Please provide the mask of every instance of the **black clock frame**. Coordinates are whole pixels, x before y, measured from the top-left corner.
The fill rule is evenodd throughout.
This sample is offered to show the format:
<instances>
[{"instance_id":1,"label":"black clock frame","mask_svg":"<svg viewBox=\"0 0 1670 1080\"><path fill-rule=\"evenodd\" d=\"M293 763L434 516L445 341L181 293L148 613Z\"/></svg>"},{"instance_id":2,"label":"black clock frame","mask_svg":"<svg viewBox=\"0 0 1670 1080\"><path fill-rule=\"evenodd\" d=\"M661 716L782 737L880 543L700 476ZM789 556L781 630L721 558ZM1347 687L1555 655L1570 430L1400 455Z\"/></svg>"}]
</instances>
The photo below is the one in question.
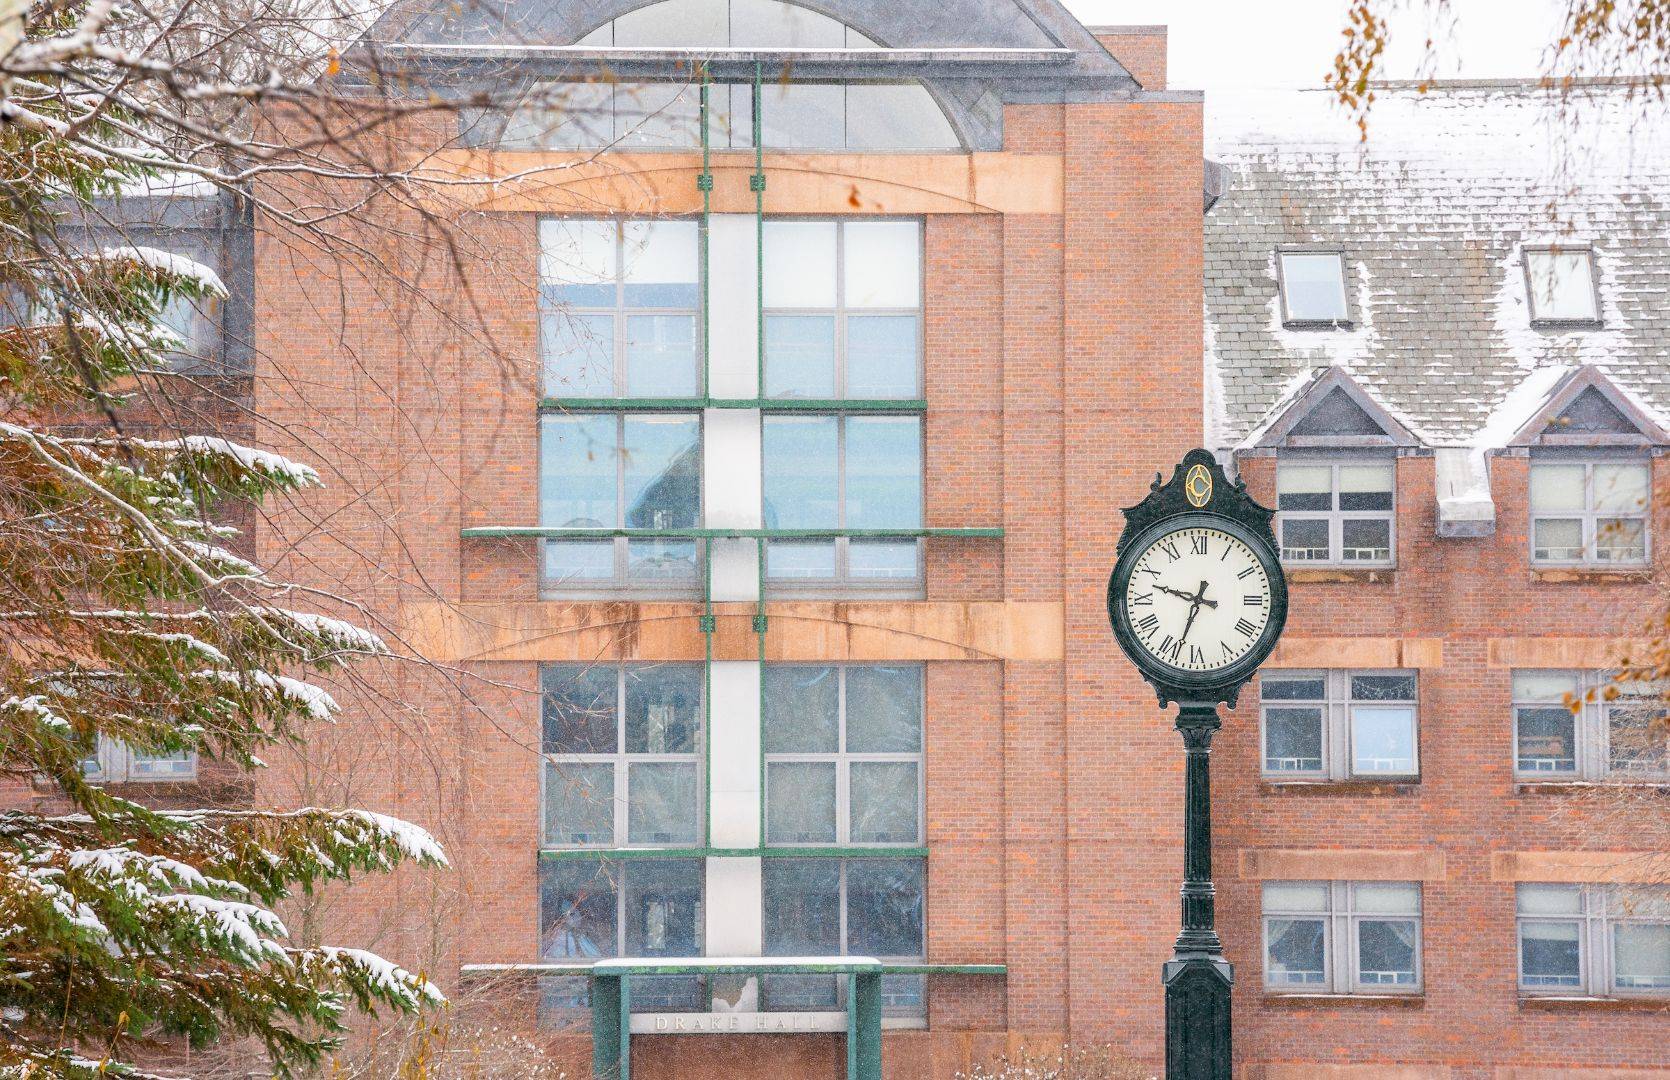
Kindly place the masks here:
<instances>
[{"instance_id":1,"label":"black clock frame","mask_svg":"<svg viewBox=\"0 0 1670 1080\"><path fill-rule=\"evenodd\" d=\"M1286 584L1271 523L1274 513L1247 494L1243 480L1230 480L1209 451L1195 449L1186 455L1167 483L1157 473L1149 494L1141 503L1125 509L1126 525L1116 546L1117 561L1109 580L1107 602L1110 621L1119 646L1157 693L1161 707L1169 703L1212 704L1223 701L1233 709L1240 690L1274 649L1286 623L1288 601ZM1271 614L1258 640L1245 655L1230 665L1206 673L1171 666L1143 649L1135 636L1125 602L1126 589L1138 557L1156 539L1179 528L1213 527L1245 542L1265 570L1271 591ZM1210 481L1203 499L1188 490L1189 477L1203 471Z\"/></svg>"}]
</instances>

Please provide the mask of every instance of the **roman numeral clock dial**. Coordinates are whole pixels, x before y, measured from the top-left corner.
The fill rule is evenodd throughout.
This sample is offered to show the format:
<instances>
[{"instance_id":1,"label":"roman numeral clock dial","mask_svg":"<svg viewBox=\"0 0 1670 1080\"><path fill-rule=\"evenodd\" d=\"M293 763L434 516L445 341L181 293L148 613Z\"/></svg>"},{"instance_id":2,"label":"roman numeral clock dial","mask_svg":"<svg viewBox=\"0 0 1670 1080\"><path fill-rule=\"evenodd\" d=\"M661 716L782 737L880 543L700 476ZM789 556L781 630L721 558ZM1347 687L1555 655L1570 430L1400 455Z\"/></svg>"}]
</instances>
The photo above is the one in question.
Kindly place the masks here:
<instances>
[{"instance_id":1,"label":"roman numeral clock dial","mask_svg":"<svg viewBox=\"0 0 1670 1080\"><path fill-rule=\"evenodd\" d=\"M1136 643L1152 657L1175 669L1204 673L1231 665L1248 655L1261 638L1271 617L1273 596L1268 572L1248 543L1224 530L1202 526L1181 528L1163 534L1137 554L1125 593L1125 605L1132 617L1131 626Z\"/></svg>"}]
</instances>

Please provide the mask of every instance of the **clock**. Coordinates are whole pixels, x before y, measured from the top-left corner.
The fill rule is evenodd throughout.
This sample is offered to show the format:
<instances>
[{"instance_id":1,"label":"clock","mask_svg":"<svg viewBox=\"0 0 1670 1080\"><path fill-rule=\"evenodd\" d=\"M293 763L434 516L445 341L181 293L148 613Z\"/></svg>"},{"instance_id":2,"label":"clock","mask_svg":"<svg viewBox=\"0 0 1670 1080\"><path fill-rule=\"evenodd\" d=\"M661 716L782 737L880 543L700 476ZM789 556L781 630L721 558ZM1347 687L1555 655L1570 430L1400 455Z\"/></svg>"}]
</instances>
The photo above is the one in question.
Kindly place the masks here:
<instances>
[{"instance_id":1,"label":"clock","mask_svg":"<svg viewBox=\"0 0 1670 1080\"><path fill-rule=\"evenodd\" d=\"M1284 578L1269 523L1272 512L1250 499L1241 483L1229 481L1208 452L1196 450L1187 456L1168 485L1156 479L1151 496L1126 512L1127 523L1108 590L1108 611L1119 645L1160 695L1161 700L1234 702L1239 689L1275 647L1285 622L1287 597Z\"/></svg>"}]
</instances>

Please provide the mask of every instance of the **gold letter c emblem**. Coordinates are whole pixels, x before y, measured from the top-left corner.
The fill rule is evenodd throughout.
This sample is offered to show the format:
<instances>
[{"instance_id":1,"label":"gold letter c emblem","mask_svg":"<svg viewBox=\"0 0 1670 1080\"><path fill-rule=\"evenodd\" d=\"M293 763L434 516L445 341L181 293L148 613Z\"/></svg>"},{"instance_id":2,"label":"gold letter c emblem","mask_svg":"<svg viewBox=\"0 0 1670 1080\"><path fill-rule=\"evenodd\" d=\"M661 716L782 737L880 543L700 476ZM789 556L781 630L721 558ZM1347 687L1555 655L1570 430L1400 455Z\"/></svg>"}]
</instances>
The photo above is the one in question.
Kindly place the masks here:
<instances>
[{"instance_id":1,"label":"gold letter c emblem","mask_svg":"<svg viewBox=\"0 0 1670 1080\"><path fill-rule=\"evenodd\" d=\"M1210 501L1212 493L1212 481L1209 471L1201 464L1196 464L1190 468L1185 478L1184 489L1188 503L1197 508L1202 508Z\"/></svg>"}]
</instances>

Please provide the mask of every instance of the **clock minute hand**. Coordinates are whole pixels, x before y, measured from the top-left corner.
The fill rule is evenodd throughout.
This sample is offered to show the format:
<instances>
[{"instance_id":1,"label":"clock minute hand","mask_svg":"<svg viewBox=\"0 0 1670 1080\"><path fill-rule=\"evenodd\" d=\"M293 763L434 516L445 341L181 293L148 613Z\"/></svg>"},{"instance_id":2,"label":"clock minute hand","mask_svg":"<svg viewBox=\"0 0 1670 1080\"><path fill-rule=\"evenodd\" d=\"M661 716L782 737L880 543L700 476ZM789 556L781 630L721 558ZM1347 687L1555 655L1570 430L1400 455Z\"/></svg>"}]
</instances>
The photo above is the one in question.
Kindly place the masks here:
<instances>
[{"instance_id":1,"label":"clock minute hand","mask_svg":"<svg viewBox=\"0 0 1670 1080\"><path fill-rule=\"evenodd\" d=\"M1157 590L1189 601L1193 604L1197 604L1216 609L1218 605L1216 601L1161 585L1155 583L1153 587Z\"/></svg>"},{"instance_id":2,"label":"clock minute hand","mask_svg":"<svg viewBox=\"0 0 1670 1080\"><path fill-rule=\"evenodd\" d=\"M1186 640L1187 636L1202 606L1209 602L1203 597L1208 583L1202 580L1198 593L1185 597L1191 601L1191 608L1184 628L1179 638L1179 646ZM1216 607L1215 602L1211 606Z\"/></svg>"}]
</instances>

